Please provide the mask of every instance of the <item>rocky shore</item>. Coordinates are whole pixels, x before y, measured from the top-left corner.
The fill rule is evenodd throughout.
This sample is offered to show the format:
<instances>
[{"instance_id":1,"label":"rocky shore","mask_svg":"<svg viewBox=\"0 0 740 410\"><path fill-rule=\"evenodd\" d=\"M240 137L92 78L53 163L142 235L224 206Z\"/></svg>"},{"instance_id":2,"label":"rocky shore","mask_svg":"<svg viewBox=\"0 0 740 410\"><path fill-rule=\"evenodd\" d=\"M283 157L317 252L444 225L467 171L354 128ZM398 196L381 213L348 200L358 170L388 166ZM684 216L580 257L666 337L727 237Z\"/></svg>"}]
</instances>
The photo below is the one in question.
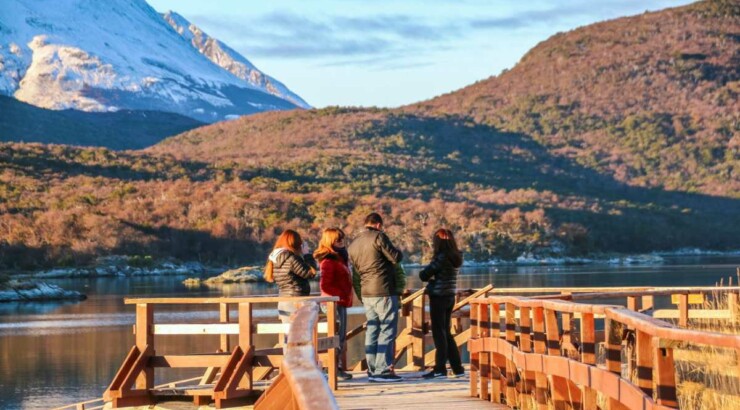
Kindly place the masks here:
<instances>
[{"instance_id":1,"label":"rocky shore","mask_svg":"<svg viewBox=\"0 0 740 410\"><path fill-rule=\"evenodd\" d=\"M36 282L13 280L9 280L0 290L0 302L35 301L81 300L87 299L86 295L76 291L69 291L55 285L42 282Z\"/></svg>"},{"instance_id":2,"label":"rocky shore","mask_svg":"<svg viewBox=\"0 0 740 410\"><path fill-rule=\"evenodd\" d=\"M195 278L189 278L183 281L183 284L190 287L207 286L216 286L224 284L240 283L259 282L263 281L263 273L261 267L249 266L230 270L224 272L219 275L205 279Z\"/></svg>"}]
</instances>

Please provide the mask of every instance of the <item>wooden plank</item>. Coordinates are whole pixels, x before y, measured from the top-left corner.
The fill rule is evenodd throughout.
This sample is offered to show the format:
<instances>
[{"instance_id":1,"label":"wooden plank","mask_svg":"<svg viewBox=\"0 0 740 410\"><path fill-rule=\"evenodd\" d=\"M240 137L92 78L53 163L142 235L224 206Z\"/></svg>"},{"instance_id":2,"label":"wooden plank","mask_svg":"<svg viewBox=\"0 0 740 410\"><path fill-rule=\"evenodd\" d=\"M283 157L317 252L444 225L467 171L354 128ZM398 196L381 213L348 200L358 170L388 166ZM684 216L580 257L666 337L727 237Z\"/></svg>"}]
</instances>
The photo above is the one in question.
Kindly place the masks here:
<instances>
[{"instance_id":1,"label":"wooden plank","mask_svg":"<svg viewBox=\"0 0 740 410\"><path fill-rule=\"evenodd\" d=\"M228 323L230 320L229 303L219 303L219 319L220 323ZM222 334L220 338L220 348L221 352L230 352L230 343L229 338L227 334Z\"/></svg>"},{"instance_id":2,"label":"wooden plank","mask_svg":"<svg viewBox=\"0 0 740 410\"><path fill-rule=\"evenodd\" d=\"M412 358L411 363L414 370L423 370L425 365L424 359L425 349L425 323L426 319L425 304L426 297L423 293L412 301L412 323L411 336L413 339L411 346Z\"/></svg>"},{"instance_id":3,"label":"wooden plank","mask_svg":"<svg viewBox=\"0 0 740 410\"><path fill-rule=\"evenodd\" d=\"M688 319L709 320L717 319L722 320L731 320L732 318L731 312L728 310L699 309L688 310ZM658 319L679 319L681 313L679 310L671 309L660 309L653 311L652 316Z\"/></svg>"},{"instance_id":4,"label":"wooden plank","mask_svg":"<svg viewBox=\"0 0 740 410\"><path fill-rule=\"evenodd\" d=\"M220 367L225 366L229 358L229 354L212 354L208 355L172 355L150 356L148 366L156 368L189 368Z\"/></svg>"},{"instance_id":5,"label":"wooden plank","mask_svg":"<svg viewBox=\"0 0 740 410\"><path fill-rule=\"evenodd\" d=\"M154 311L152 305L144 303L136 304L135 344L143 354L148 349L154 350L154 338L152 332L152 326L154 323ZM154 372L152 368L143 368L136 381L136 388L141 389L148 389L154 387Z\"/></svg>"},{"instance_id":6,"label":"wooden plank","mask_svg":"<svg viewBox=\"0 0 740 410\"><path fill-rule=\"evenodd\" d=\"M252 325L252 303L248 302L243 302L238 304L238 316L239 331L238 342L240 347L244 353L244 357L237 366L235 372L243 372L242 375L237 375L237 373L231 377L238 376L242 376L238 383L239 388L249 391L253 389L252 359L255 349L253 344ZM231 395L223 397L228 400ZM237 385L232 385L232 390Z\"/></svg>"},{"instance_id":7,"label":"wooden plank","mask_svg":"<svg viewBox=\"0 0 740 410\"><path fill-rule=\"evenodd\" d=\"M678 295L679 319L679 326L684 327L684 328L688 326L688 317L689 309L688 296L689 295L685 294Z\"/></svg>"},{"instance_id":8,"label":"wooden plank","mask_svg":"<svg viewBox=\"0 0 740 410\"><path fill-rule=\"evenodd\" d=\"M693 305L703 305L706 299L704 294L698 293L688 294L688 298L687 300L688 304ZM672 294L671 297L671 303L678 306L681 302L681 298L682 294Z\"/></svg>"},{"instance_id":9,"label":"wooden plank","mask_svg":"<svg viewBox=\"0 0 740 410\"><path fill-rule=\"evenodd\" d=\"M581 362L592 367L596 365L596 349L595 326L594 314L583 314L581 318L580 332L581 346ZM597 391L588 386L582 387L582 402L585 410L597 410Z\"/></svg>"},{"instance_id":10,"label":"wooden plank","mask_svg":"<svg viewBox=\"0 0 740 410\"><path fill-rule=\"evenodd\" d=\"M256 334L283 334L287 333L290 327L290 323L258 323L256 326ZM320 322L317 327L318 333L323 334L328 334L328 326L327 322Z\"/></svg>"},{"instance_id":11,"label":"wooden plank","mask_svg":"<svg viewBox=\"0 0 740 410\"><path fill-rule=\"evenodd\" d=\"M469 374L470 381L469 386L469 393L471 397L478 397L478 388L479 366L480 354L478 350L473 349L473 345L480 340L480 326L478 314L480 303L471 303L470 320L471 338L468 343L468 350L471 352L470 357L471 362Z\"/></svg>"},{"instance_id":12,"label":"wooden plank","mask_svg":"<svg viewBox=\"0 0 740 410\"><path fill-rule=\"evenodd\" d=\"M488 395L491 393L489 388L491 384L490 380L491 366L492 368L491 352L485 351L480 354L479 359L480 363L479 375L480 379L480 387L479 385L480 397L483 400L499 400L498 394ZM479 304L478 309L479 333L480 337L484 339L489 336L491 331L490 314L490 309L494 306L487 304ZM498 386L498 379L494 385ZM495 309L499 309L497 304Z\"/></svg>"},{"instance_id":13,"label":"wooden plank","mask_svg":"<svg viewBox=\"0 0 740 410\"><path fill-rule=\"evenodd\" d=\"M185 304L189 305L196 304L215 304L228 303L232 304L249 303L266 303L289 302L304 302L309 301L318 303L332 301L338 301L339 297L329 296L284 297L268 295L270 296L238 297L218 297L208 298L177 297L165 298L124 298L124 304Z\"/></svg>"},{"instance_id":14,"label":"wooden plank","mask_svg":"<svg viewBox=\"0 0 740 410\"><path fill-rule=\"evenodd\" d=\"M648 334L641 331L636 331L636 344L635 348L637 385L648 397L652 397L653 390L653 370L652 368L654 364L653 354L654 350L652 344L652 337Z\"/></svg>"},{"instance_id":15,"label":"wooden plank","mask_svg":"<svg viewBox=\"0 0 740 410\"><path fill-rule=\"evenodd\" d=\"M337 373L338 362L337 347L339 347L339 335L337 335L337 327L336 302L329 302L327 305L327 329L328 337L319 341L318 346L319 351L327 350L328 360L326 363L328 368L328 380L329 386L332 391L336 391L338 386ZM331 342L328 345L325 341Z\"/></svg>"},{"instance_id":16,"label":"wooden plank","mask_svg":"<svg viewBox=\"0 0 740 410\"><path fill-rule=\"evenodd\" d=\"M153 327L153 335L195 335L199 334L206 335L239 335L239 325L235 323L233 324L227 324L216 323L212 324L155 324Z\"/></svg>"},{"instance_id":17,"label":"wooden plank","mask_svg":"<svg viewBox=\"0 0 740 410\"><path fill-rule=\"evenodd\" d=\"M661 342L659 338L652 338L653 358L653 379L654 383L653 387L657 404L669 407L678 407L676 388L676 373L673 356L673 348L661 348Z\"/></svg>"}]
</instances>

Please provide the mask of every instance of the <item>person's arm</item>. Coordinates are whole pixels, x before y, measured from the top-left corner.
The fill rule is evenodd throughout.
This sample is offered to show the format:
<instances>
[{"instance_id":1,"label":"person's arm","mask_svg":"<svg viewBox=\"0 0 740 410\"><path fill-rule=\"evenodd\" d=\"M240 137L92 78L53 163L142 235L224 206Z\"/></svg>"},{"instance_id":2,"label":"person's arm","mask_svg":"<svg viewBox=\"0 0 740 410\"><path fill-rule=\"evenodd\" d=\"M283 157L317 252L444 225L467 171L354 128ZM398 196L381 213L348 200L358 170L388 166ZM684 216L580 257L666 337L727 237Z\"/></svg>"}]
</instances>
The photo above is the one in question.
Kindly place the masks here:
<instances>
[{"instance_id":1,"label":"person's arm","mask_svg":"<svg viewBox=\"0 0 740 410\"><path fill-rule=\"evenodd\" d=\"M338 285L338 272L335 264L328 260L324 260L321 264L321 278L319 283L321 292L328 295L334 296L338 296L342 293Z\"/></svg>"},{"instance_id":2,"label":"person's arm","mask_svg":"<svg viewBox=\"0 0 740 410\"><path fill-rule=\"evenodd\" d=\"M295 255L291 253L289 257L290 259L290 271L294 274L300 277L307 279L313 278L316 274L316 270L312 267L302 258Z\"/></svg>"},{"instance_id":3,"label":"person's arm","mask_svg":"<svg viewBox=\"0 0 740 410\"><path fill-rule=\"evenodd\" d=\"M361 278L359 273L353 266L352 271L352 281L354 291L358 301L362 303L361 284Z\"/></svg>"},{"instance_id":4,"label":"person's arm","mask_svg":"<svg viewBox=\"0 0 740 410\"><path fill-rule=\"evenodd\" d=\"M393 264L397 264L402 261L403 256L402 252L395 247L387 236L381 231L376 240L376 244L378 248L389 261Z\"/></svg>"},{"instance_id":5,"label":"person's arm","mask_svg":"<svg viewBox=\"0 0 740 410\"><path fill-rule=\"evenodd\" d=\"M396 294L401 295L405 289L407 279L405 270L400 263L395 265L395 272Z\"/></svg>"},{"instance_id":6,"label":"person's arm","mask_svg":"<svg viewBox=\"0 0 740 410\"><path fill-rule=\"evenodd\" d=\"M419 276L420 280L426 282L430 280L438 273L441 268L442 258L444 255L440 254L435 257L432 260L428 265L419 272Z\"/></svg>"}]
</instances>

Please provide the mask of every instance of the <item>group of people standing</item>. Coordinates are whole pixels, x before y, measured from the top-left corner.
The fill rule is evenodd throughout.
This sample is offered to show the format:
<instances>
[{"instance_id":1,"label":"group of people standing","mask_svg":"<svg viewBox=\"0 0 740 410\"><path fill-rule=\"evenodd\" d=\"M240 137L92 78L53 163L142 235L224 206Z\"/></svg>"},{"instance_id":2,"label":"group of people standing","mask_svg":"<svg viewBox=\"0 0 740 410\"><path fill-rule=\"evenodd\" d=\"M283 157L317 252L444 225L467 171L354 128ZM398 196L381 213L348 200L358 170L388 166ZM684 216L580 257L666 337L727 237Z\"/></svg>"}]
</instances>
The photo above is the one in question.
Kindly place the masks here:
<instances>
[{"instance_id":1,"label":"group of people standing","mask_svg":"<svg viewBox=\"0 0 740 410\"><path fill-rule=\"evenodd\" d=\"M346 235L340 228L328 228L324 230L316 250L311 254L306 244L295 230L286 230L279 237L268 259L265 271L265 279L278 285L280 296L308 296L310 292L309 280L319 272L321 295L338 296L337 313L340 340L339 357L346 346L347 308L352 306L355 292L362 303L367 321L365 348L369 382L396 382L404 380L393 369L401 293L405 284L404 277L398 275L398 268L403 256L383 231L382 217L377 213L370 213L365 219L363 228L348 247L345 243ZM419 272L420 280L427 282L426 289L430 302L430 316L436 351L435 369L421 377L429 379L449 377L446 366L448 359L452 370L450 377L459 377L464 375L459 352L451 333L450 322L455 299L457 274L463 260L453 235L448 229L439 229L434 233L432 262ZM290 320L290 316L297 308L293 302L279 302L278 307L280 320L287 324ZM353 378L339 361L338 377L343 380ZM360 280L353 281L353 275ZM354 288L353 282L360 285Z\"/></svg>"}]
</instances>

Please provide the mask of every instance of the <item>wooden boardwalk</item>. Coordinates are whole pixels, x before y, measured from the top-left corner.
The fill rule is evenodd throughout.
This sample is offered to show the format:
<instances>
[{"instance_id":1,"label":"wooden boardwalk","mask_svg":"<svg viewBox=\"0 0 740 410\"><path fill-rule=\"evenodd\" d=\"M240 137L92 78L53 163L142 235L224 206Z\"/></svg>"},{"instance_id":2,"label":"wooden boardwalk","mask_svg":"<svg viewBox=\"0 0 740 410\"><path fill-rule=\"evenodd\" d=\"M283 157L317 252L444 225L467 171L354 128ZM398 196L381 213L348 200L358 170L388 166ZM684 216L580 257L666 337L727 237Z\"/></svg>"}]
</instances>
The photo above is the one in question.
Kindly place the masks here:
<instances>
[{"instance_id":1,"label":"wooden boardwalk","mask_svg":"<svg viewBox=\"0 0 740 410\"><path fill-rule=\"evenodd\" d=\"M458 410L469 409L508 409L505 405L491 403L469 396L469 378L425 380L421 378L422 372L398 372L400 376L404 377L405 381L393 383L369 383L366 374L355 372L353 380L345 382L340 382L339 388L335 393L335 397L340 409L349 409L353 410L370 409L452 409Z\"/></svg>"}]
</instances>

